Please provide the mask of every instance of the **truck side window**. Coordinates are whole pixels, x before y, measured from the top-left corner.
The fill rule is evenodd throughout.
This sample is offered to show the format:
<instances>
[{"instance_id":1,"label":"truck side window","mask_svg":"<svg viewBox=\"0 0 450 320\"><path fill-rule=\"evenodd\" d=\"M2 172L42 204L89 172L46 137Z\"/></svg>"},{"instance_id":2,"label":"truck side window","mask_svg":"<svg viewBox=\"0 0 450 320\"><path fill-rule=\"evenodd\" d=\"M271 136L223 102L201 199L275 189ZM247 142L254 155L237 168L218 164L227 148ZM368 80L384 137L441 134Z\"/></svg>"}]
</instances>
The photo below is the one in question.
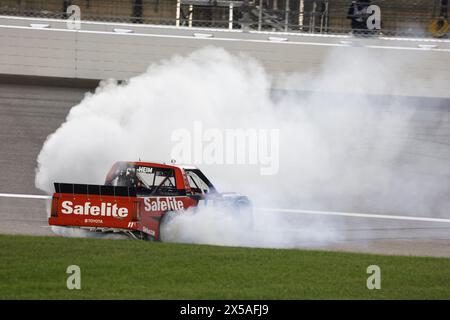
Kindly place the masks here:
<instances>
[{"instance_id":1,"label":"truck side window","mask_svg":"<svg viewBox=\"0 0 450 320\"><path fill-rule=\"evenodd\" d=\"M110 184L114 186L135 187L136 185L136 179L135 172L134 168L130 167L117 171L117 175L111 180Z\"/></svg>"}]
</instances>

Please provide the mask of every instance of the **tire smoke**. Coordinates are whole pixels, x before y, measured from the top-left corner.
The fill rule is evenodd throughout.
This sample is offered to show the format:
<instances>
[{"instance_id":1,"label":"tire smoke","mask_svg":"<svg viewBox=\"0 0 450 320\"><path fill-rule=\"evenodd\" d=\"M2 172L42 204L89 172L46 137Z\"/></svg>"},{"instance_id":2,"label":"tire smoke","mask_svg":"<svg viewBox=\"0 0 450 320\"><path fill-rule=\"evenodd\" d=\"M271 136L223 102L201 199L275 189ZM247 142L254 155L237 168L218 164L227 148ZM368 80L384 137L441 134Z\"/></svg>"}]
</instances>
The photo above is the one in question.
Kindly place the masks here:
<instances>
[{"instance_id":1,"label":"tire smoke","mask_svg":"<svg viewBox=\"0 0 450 320\"><path fill-rule=\"evenodd\" d=\"M112 80L102 82L93 94L87 94L81 102L72 108L65 122L46 141L37 159L36 186L50 194L53 190L53 182L64 182L102 184L109 167L117 160L135 160L169 162L174 147L173 134L176 130L192 131L195 122L201 122L203 128L224 132L229 129L279 130L278 169L275 174L261 175L261 164L248 162L223 164L196 162L220 191L235 191L248 195L257 206L321 210L444 216L449 213L450 203L448 196L450 190L448 161L450 154L447 141L440 141L449 118L439 119L426 116L427 122L420 123L423 114L413 102L389 96L381 100L367 95L376 85L378 92L383 85L383 79L395 77L388 65L382 63L383 57L362 55L356 50L353 56L329 56L320 74L300 74L275 80L252 57L231 54L219 48L206 48L185 56L177 56L151 65L146 72L121 85ZM257 227L254 231L243 230L239 223L217 212L209 210L177 217L170 226L167 241L174 241L231 245L282 247L295 247L310 243L327 243L343 237L345 226L325 219L301 219L254 211ZM291 82L302 83L315 90L304 93L270 90L275 85L280 86L281 81L288 87ZM212 137L204 133L200 138L205 146L212 145ZM380 66L376 72L365 72L366 66L375 63ZM385 88L387 93L395 95L395 88ZM356 94L341 94L343 88Z\"/></svg>"}]
</instances>

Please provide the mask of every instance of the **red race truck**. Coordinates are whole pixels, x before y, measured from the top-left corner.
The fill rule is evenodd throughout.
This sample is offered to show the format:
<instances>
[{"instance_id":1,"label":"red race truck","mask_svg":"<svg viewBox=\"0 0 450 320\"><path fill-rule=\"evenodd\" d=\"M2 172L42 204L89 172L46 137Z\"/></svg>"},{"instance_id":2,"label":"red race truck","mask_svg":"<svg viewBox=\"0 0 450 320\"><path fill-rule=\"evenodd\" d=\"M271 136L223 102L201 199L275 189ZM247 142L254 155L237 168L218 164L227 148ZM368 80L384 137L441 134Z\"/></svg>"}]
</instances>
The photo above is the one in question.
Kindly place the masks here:
<instances>
[{"instance_id":1,"label":"red race truck","mask_svg":"<svg viewBox=\"0 0 450 320\"><path fill-rule=\"evenodd\" d=\"M121 161L115 163L109 171L104 185L75 184L65 183L54 183L55 189L52 199L51 213L49 219L49 224L53 226L78 227L94 232L111 233L123 233L134 239L155 240L161 240L161 225L168 222L177 214L181 214L187 210L197 210L200 206L225 208L227 212L234 215L245 224L252 224L252 213L250 200L245 196L234 193L219 193L205 175L197 167L144 162L129 162Z\"/></svg>"}]
</instances>

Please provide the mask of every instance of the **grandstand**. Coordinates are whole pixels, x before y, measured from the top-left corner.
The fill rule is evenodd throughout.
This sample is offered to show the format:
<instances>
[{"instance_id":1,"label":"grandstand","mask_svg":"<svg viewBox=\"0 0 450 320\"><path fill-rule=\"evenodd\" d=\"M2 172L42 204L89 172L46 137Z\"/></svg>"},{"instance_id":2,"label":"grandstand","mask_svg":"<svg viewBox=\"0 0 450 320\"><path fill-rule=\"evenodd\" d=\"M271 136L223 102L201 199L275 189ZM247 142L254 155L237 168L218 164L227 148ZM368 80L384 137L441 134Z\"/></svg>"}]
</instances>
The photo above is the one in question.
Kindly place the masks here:
<instances>
[{"instance_id":1,"label":"grandstand","mask_svg":"<svg viewBox=\"0 0 450 320\"><path fill-rule=\"evenodd\" d=\"M241 0L237 1L219 0L77 0L71 1L67 0L0 0L0 15L7 15L60 19L67 17L66 8L71 5L76 5L80 7L82 14L82 20L119 22L198 27L204 27L291 32L334 34L346 34L352 31L346 14L352 0ZM381 10L382 27L379 33L389 36L416 37L428 37L434 34L429 27L438 17L442 17L439 25L434 27L446 31L440 33L438 37L447 36L448 0L372 0L371 4L378 5Z\"/></svg>"}]
</instances>

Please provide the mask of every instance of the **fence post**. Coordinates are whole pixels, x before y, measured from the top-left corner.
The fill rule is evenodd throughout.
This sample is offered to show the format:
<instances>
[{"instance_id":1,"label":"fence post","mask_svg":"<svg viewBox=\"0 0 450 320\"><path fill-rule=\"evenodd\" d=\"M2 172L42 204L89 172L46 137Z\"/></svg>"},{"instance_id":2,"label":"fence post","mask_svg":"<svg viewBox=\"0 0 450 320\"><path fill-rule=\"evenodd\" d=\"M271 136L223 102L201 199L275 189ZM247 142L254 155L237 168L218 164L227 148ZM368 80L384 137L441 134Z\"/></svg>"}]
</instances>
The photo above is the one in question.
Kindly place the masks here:
<instances>
[{"instance_id":1,"label":"fence post","mask_svg":"<svg viewBox=\"0 0 450 320\"><path fill-rule=\"evenodd\" d=\"M259 6L258 23L258 31L261 31L262 27L262 5L263 1L261 0L259 2Z\"/></svg>"},{"instance_id":2,"label":"fence post","mask_svg":"<svg viewBox=\"0 0 450 320\"><path fill-rule=\"evenodd\" d=\"M289 19L289 0L285 0L285 26L284 31L286 32L288 31Z\"/></svg>"},{"instance_id":3,"label":"fence post","mask_svg":"<svg viewBox=\"0 0 450 320\"><path fill-rule=\"evenodd\" d=\"M230 31L231 30L233 29L233 3L234 2L230 1L229 6L229 23L228 27Z\"/></svg>"},{"instance_id":4,"label":"fence post","mask_svg":"<svg viewBox=\"0 0 450 320\"><path fill-rule=\"evenodd\" d=\"M298 23L301 30L303 30L304 18L304 0L300 0L299 3L299 12Z\"/></svg>"},{"instance_id":5,"label":"fence post","mask_svg":"<svg viewBox=\"0 0 450 320\"><path fill-rule=\"evenodd\" d=\"M180 18L181 4L181 0L177 0L176 11L176 27L179 27L180 25Z\"/></svg>"}]
</instances>

